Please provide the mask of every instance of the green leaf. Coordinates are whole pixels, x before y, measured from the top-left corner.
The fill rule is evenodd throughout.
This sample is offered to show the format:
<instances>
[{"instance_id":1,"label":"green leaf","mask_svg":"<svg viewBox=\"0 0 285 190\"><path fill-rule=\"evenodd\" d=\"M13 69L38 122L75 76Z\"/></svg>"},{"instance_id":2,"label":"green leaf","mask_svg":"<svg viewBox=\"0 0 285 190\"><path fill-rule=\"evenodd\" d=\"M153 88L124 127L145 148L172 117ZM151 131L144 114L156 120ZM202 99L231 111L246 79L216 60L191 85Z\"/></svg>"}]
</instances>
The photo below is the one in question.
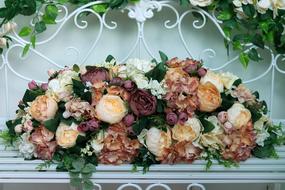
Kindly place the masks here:
<instances>
[{"instance_id":1,"label":"green leaf","mask_svg":"<svg viewBox=\"0 0 285 190\"><path fill-rule=\"evenodd\" d=\"M208 133L212 131L215 127L211 122L206 119L202 117L199 117L199 119L201 122L204 128L203 134L204 133Z\"/></svg>"},{"instance_id":2,"label":"green leaf","mask_svg":"<svg viewBox=\"0 0 285 190\"><path fill-rule=\"evenodd\" d=\"M74 65L73 66L73 71L78 72L80 71L80 67L76 64Z\"/></svg>"},{"instance_id":3,"label":"green leaf","mask_svg":"<svg viewBox=\"0 0 285 190\"><path fill-rule=\"evenodd\" d=\"M96 169L94 165L89 163L85 165L81 172L86 174L95 172L95 168Z\"/></svg>"},{"instance_id":4,"label":"green leaf","mask_svg":"<svg viewBox=\"0 0 285 190\"><path fill-rule=\"evenodd\" d=\"M20 124L21 124L22 118L19 118L15 120L10 120L6 122L6 125L9 131L10 136L11 135L15 135L15 130L14 130L17 125Z\"/></svg>"},{"instance_id":5,"label":"green leaf","mask_svg":"<svg viewBox=\"0 0 285 190\"><path fill-rule=\"evenodd\" d=\"M164 78L165 75L167 71L167 69L164 62L160 62L162 63L157 64L154 68L145 74L145 76L149 79L158 80L156 81L161 82ZM165 60L168 58L161 55L163 60Z\"/></svg>"},{"instance_id":6,"label":"green leaf","mask_svg":"<svg viewBox=\"0 0 285 190\"><path fill-rule=\"evenodd\" d=\"M37 36L33 35L31 36L31 40L30 40L33 48L35 48L36 42L36 37Z\"/></svg>"},{"instance_id":7,"label":"green leaf","mask_svg":"<svg viewBox=\"0 0 285 190\"><path fill-rule=\"evenodd\" d=\"M75 160L72 162L72 164L73 168L77 171L81 171L83 168L85 164L85 160L83 158L79 158Z\"/></svg>"},{"instance_id":8,"label":"green leaf","mask_svg":"<svg viewBox=\"0 0 285 190\"><path fill-rule=\"evenodd\" d=\"M46 25L44 21L39 21L41 22L37 22L35 25L35 30L37 33L41 33L45 31L46 29Z\"/></svg>"},{"instance_id":9,"label":"green leaf","mask_svg":"<svg viewBox=\"0 0 285 190\"><path fill-rule=\"evenodd\" d=\"M269 144L270 145L264 145L263 147L261 146L257 146L253 149L252 153L255 157L260 158L267 158L272 157L275 153L275 149L273 145Z\"/></svg>"},{"instance_id":10,"label":"green leaf","mask_svg":"<svg viewBox=\"0 0 285 190\"><path fill-rule=\"evenodd\" d=\"M180 0L180 4L181 6L185 6L189 5L189 0Z\"/></svg>"},{"instance_id":11,"label":"green leaf","mask_svg":"<svg viewBox=\"0 0 285 190\"><path fill-rule=\"evenodd\" d=\"M90 180L84 180L83 185L83 190L93 190L94 189L94 185L92 181Z\"/></svg>"},{"instance_id":12,"label":"green leaf","mask_svg":"<svg viewBox=\"0 0 285 190\"><path fill-rule=\"evenodd\" d=\"M21 0L19 8L19 13L25 16L29 16L33 15L36 11L36 1L34 0Z\"/></svg>"},{"instance_id":13,"label":"green leaf","mask_svg":"<svg viewBox=\"0 0 285 190\"><path fill-rule=\"evenodd\" d=\"M140 119L136 121L134 125L132 125L132 128L135 134L138 135L140 134L143 129L147 127L149 123L147 117L141 117Z\"/></svg>"},{"instance_id":14,"label":"green leaf","mask_svg":"<svg viewBox=\"0 0 285 190\"><path fill-rule=\"evenodd\" d=\"M256 12L255 9L254 5L248 4L247 5L243 5L242 7L243 11L245 14L246 15L251 18L253 18L254 17Z\"/></svg>"},{"instance_id":15,"label":"green leaf","mask_svg":"<svg viewBox=\"0 0 285 190\"><path fill-rule=\"evenodd\" d=\"M249 57L247 53L242 52L241 54L240 52L239 59L241 63L245 69L248 67L249 61Z\"/></svg>"},{"instance_id":16,"label":"green leaf","mask_svg":"<svg viewBox=\"0 0 285 190\"><path fill-rule=\"evenodd\" d=\"M166 107L166 102L164 100L158 99L157 102L157 107L156 111L159 113L164 113L164 111Z\"/></svg>"},{"instance_id":17,"label":"green leaf","mask_svg":"<svg viewBox=\"0 0 285 190\"><path fill-rule=\"evenodd\" d=\"M70 180L70 184L75 187L80 187L82 183L82 179L78 178L71 178Z\"/></svg>"},{"instance_id":18,"label":"green leaf","mask_svg":"<svg viewBox=\"0 0 285 190\"><path fill-rule=\"evenodd\" d=\"M161 51L159 51L160 57L162 62L164 63L168 61L168 56L167 58L166 54Z\"/></svg>"},{"instance_id":19,"label":"green leaf","mask_svg":"<svg viewBox=\"0 0 285 190\"><path fill-rule=\"evenodd\" d=\"M257 46L263 49L264 49L264 44L265 46L262 36L259 34L255 34L252 40L252 43Z\"/></svg>"},{"instance_id":20,"label":"green leaf","mask_svg":"<svg viewBox=\"0 0 285 190\"><path fill-rule=\"evenodd\" d=\"M23 37L27 36L31 34L32 30L31 28L26 26L27 27L23 27L19 33L19 36Z\"/></svg>"},{"instance_id":21,"label":"green leaf","mask_svg":"<svg viewBox=\"0 0 285 190\"><path fill-rule=\"evenodd\" d=\"M58 15L58 8L54 5L50 4L52 5L47 5L45 9L45 14L43 16L43 18L42 18L45 24L56 24L56 19Z\"/></svg>"},{"instance_id":22,"label":"green leaf","mask_svg":"<svg viewBox=\"0 0 285 190\"><path fill-rule=\"evenodd\" d=\"M31 102L35 100L38 96L43 95L46 93L41 89L37 89L35 90L26 90L25 95L24 93L23 99L22 99L25 104L27 105L28 102Z\"/></svg>"},{"instance_id":23,"label":"green leaf","mask_svg":"<svg viewBox=\"0 0 285 190\"><path fill-rule=\"evenodd\" d=\"M235 80L233 84L233 86L237 86L236 87L240 85L242 82L243 81L239 78L240 79Z\"/></svg>"},{"instance_id":24,"label":"green leaf","mask_svg":"<svg viewBox=\"0 0 285 190\"><path fill-rule=\"evenodd\" d=\"M250 51L248 53L249 58L254 61L258 61L262 60L262 59L259 54L255 48L254 48L250 49Z\"/></svg>"},{"instance_id":25,"label":"green leaf","mask_svg":"<svg viewBox=\"0 0 285 190\"><path fill-rule=\"evenodd\" d=\"M43 123L45 127L46 128L50 131L52 132L56 132L57 129L60 123L60 113L58 112L55 117L55 118L48 120Z\"/></svg>"},{"instance_id":26,"label":"green leaf","mask_svg":"<svg viewBox=\"0 0 285 190\"><path fill-rule=\"evenodd\" d=\"M105 58L105 62L111 62L112 60L116 60L115 59L112 55L108 55L106 59Z\"/></svg>"},{"instance_id":27,"label":"green leaf","mask_svg":"<svg viewBox=\"0 0 285 190\"><path fill-rule=\"evenodd\" d=\"M85 91L85 89L87 89L85 85L80 81L73 79L72 78L73 86L73 90L75 94L81 98L81 99L86 101L90 103L92 100L92 95L90 91Z\"/></svg>"},{"instance_id":28,"label":"green leaf","mask_svg":"<svg viewBox=\"0 0 285 190\"><path fill-rule=\"evenodd\" d=\"M100 13L105 13L107 11L108 7L108 5L106 4L99 4L97 5L93 5L92 8L95 12Z\"/></svg>"},{"instance_id":29,"label":"green leaf","mask_svg":"<svg viewBox=\"0 0 285 190\"><path fill-rule=\"evenodd\" d=\"M24 48L22 53L22 57L24 57L28 52L30 48L30 44L26 44Z\"/></svg>"},{"instance_id":30,"label":"green leaf","mask_svg":"<svg viewBox=\"0 0 285 190\"><path fill-rule=\"evenodd\" d=\"M232 16L231 12L228 10L223 10L218 16L217 18L220 20L226 21L224 20L230 20Z\"/></svg>"}]
</instances>

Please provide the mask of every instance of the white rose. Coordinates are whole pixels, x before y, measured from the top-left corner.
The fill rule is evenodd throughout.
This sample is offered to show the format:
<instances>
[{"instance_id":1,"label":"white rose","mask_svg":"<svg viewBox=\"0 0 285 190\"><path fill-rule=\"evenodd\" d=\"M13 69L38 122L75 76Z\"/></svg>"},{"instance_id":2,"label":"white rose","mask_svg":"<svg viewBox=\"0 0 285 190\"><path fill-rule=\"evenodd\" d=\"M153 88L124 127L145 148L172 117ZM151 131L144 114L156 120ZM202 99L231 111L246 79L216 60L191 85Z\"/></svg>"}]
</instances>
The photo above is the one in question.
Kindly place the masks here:
<instances>
[{"instance_id":1,"label":"white rose","mask_svg":"<svg viewBox=\"0 0 285 190\"><path fill-rule=\"evenodd\" d=\"M21 124L17 124L19 125L16 125L14 129L15 133L22 133L23 127L23 125Z\"/></svg>"},{"instance_id":2,"label":"white rose","mask_svg":"<svg viewBox=\"0 0 285 190\"><path fill-rule=\"evenodd\" d=\"M242 104L238 103L235 103L230 109L229 108L227 112L228 114L228 120L234 127L238 129L244 126L249 122L251 118L251 114L249 110L245 108Z\"/></svg>"},{"instance_id":3,"label":"white rose","mask_svg":"<svg viewBox=\"0 0 285 190\"><path fill-rule=\"evenodd\" d=\"M152 61L143 60L135 58L136 59L128 59L126 63L127 67L130 66L134 67L139 70L145 73L146 73L151 70L155 67L155 63L151 62Z\"/></svg>"},{"instance_id":4,"label":"white rose","mask_svg":"<svg viewBox=\"0 0 285 190\"><path fill-rule=\"evenodd\" d=\"M273 10L274 16L275 17L278 13L278 9L283 9L284 11L285 7L285 0L260 0L257 4L257 8L260 13L263 14L269 9Z\"/></svg>"},{"instance_id":5,"label":"white rose","mask_svg":"<svg viewBox=\"0 0 285 190\"><path fill-rule=\"evenodd\" d=\"M128 111L124 102L119 96L111 95L107 95L109 94L105 95L101 98L96 106L96 113L99 119L105 122L112 124L120 122L127 113L127 111Z\"/></svg>"},{"instance_id":6,"label":"white rose","mask_svg":"<svg viewBox=\"0 0 285 190\"><path fill-rule=\"evenodd\" d=\"M16 30L17 24L14 22L9 22L3 25L3 34L6 34L12 32L15 28Z\"/></svg>"},{"instance_id":7,"label":"white rose","mask_svg":"<svg viewBox=\"0 0 285 190\"><path fill-rule=\"evenodd\" d=\"M103 148L104 146L104 142L105 134L103 130L100 130L99 133L97 133L95 137L91 140L90 144L96 154L99 154Z\"/></svg>"},{"instance_id":8,"label":"white rose","mask_svg":"<svg viewBox=\"0 0 285 190\"><path fill-rule=\"evenodd\" d=\"M223 144L219 138L215 135L212 133L207 133L202 135L200 140L201 144L205 147L210 147L216 149L220 149L221 146L223 146Z\"/></svg>"},{"instance_id":9,"label":"white rose","mask_svg":"<svg viewBox=\"0 0 285 190\"><path fill-rule=\"evenodd\" d=\"M154 127L152 127L147 131L146 138L146 143L148 150L156 156L159 157L163 156L164 150L165 148L169 148L171 145L171 137L170 130L167 130L167 132L162 131Z\"/></svg>"},{"instance_id":10,"label":"white rose","mask_svg":"<svg viewBox=\"0 0 285 190\"><path fill-rule=\"evenodd\" d=\"M197 6L204 7L211 5L213 2L213 0L190 0L190 2L193 6Z\"/></svg>"},{"instance_id":11,"label":"white rose","mask_svg":"<svg viewBox=\"0 0 285 190\"><path fill-rule=\"evenodd\" d=\"M72 79L79 79L78 73L74 72L76 71L69 70L65 70L61 72L63 73L59 73L57 77L57 78L51 80L48 84L48 93L55 94L56 98L60 100L67 101L71 95L73 91L72 83Z\"/></svg>"},{"instance_id":12,"label":"white rose","mask_svg":"<svg viewBox=\"0 0 285 190\"><path fill-rule=\"evenodd\" d=\"M77 138L80 133L79 132L77 129L77 125L73 123L72 124L71 126L67 125L64 123L60 123L60 124L57 129L56 134L56 140L58 145L64 148L68 148L73 147L76 143Z\"/></svg>"},{"instance_id":13,"label":"white rose","mask_svg":"<svg viewBox=\"0 0 285 190\"><path fill-rule=\"evenodd\" d=\"M186 141L191 141L191 142L198 138L201 132L202 127L200 121L196 118L190 118L183 124L176 124L172 129L172 137L173 139L179 141L177 142Z\"/></svg>"},{"instance_id":14,"label":"white rose","mask_svg":"<svg viewBox=\"0 0 285 190\"><path fill-rule=\"evenodd\" d=\"M200 84L204 84L208 82L212 83L219 91L219 92L223 92L224 90L224 86L222 81L219 75L220 74L214 73L216 72L210 71L208 70L206 75L205 76L201 78L200 82L202 83Z\"/></svg>"},{"instance_id":15,"label":"white rose","mask_svg":"<svg viewBox=\"0 0 285 190\"><path fill-rule=\"evenodd\" d=\"M229 72L225 72L227 73L222 73L221 72L220 77L222 81L222 82L226 89L231 89L232 86L234 82L238 79L239 79L237 76Z\"/></svg>"},{"instance_id":16,"label":"white rose","mask_svg":"<svg viewBox=\"0 0 285 190\"><path fill-rule=\"evenodd\" d=\"M209 116L207 119L208 121L212 123L215 127L210 133L215 134L213 135L218 135L223 133L223 130L219 123L219 121L217 117L215 116Z\"/></svg>"}]
</instances>

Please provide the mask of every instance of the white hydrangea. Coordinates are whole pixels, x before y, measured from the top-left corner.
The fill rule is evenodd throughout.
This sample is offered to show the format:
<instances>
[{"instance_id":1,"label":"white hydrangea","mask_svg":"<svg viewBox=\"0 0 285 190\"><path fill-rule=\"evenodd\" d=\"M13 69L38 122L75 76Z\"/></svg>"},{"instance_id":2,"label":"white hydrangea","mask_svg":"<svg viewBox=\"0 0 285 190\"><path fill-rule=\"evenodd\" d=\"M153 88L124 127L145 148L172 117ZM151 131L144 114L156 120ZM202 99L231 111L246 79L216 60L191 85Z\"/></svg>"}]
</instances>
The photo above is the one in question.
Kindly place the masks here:
<instances>
[{"instance_id":1,"label":"white hydrangea","mask_svg":"<svg viewBox=\"0 0 285 190\"><path fill-rule=\"evenodd\" d=\"M267 121L268 123L268 119L267 117L263 115L259 120L254 123L254 127L256 134L256 143L260 146L264 146L264 142L270 135L267 130L265 124Z\"/></svg>"},{"instance_id":2,"label":"white hydrangea","mask_svg":"<svg viewBox=\"0 0 285 190\"><path fill-rule=\"evenodd\" d=\"M105 134L104 130L100 130L92 140L91 138L90 145L93 149L94 153L99 154L103 148L104 146L104 139L106 134Z\"/></svg>"},{"instance_id":3,"label":"white hydrangea","mask_svg":"<svg viewBox=\"0 0 285 190\"><path fill-rule=\"evenodd\" d=\"M160 99L163 97L161 96L166 94L166 88L164 88L163 82L160 83L156 80L150 80L146 88L147 89L149 89L151 91L152 95L156 96L159 100Z\"/></svg>"},{"instance_id":4,"label":"white hydrangea","mask_svg":"<svg viewBox=\"0 0 285 190\"><path fill-rule=\"evenodd\" d=\"M53 97L54 97L58 100L60 100L67 101L69 96L72 94L72 79L79 79L78 73L74 71L70 70L64 70L58 74L57 78L51 80L48 84L48 90L47 94L49 94Z\"/></svg>"},{"instance_id":5,"label":"white hydrangea","mask_svg":"<svg viewBox=\"0 0 285 190\"><path fill-rule=\"evenodd\" d=\"M150 61L149 61L135 58L133 59L128 59L126 63L127 66L129 67L133 67L137 69L138 70L143 71L141 72L146 73L153 69L156 65L155 63Z\"/></svg>"},{"instance_id":6,"label":"white hydrangea","mask_svg":"<svg viewBox=\"0 0 285 190\"><path fill-rule=\"evenodd\" d=\"M18 144L19 142L18 146L20 155L27 159L31 159L33 156L35 151L35 147L29 140L30 135L29 133L25 133L23 134L22 134L20 138Z\"/></svg>"}]
</instances>

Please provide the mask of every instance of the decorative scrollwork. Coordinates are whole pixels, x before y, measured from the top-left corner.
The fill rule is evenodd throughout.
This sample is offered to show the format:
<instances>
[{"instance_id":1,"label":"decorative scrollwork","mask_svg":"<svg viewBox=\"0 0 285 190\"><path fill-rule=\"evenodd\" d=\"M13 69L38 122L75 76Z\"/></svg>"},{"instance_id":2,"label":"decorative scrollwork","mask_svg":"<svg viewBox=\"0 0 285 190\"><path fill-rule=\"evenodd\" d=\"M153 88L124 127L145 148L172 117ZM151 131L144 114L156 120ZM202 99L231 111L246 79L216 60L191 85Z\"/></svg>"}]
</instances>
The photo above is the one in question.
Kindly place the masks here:
<instances>
[{"instance_id":1,"label":"decorative scrollwork","mask_svg":"<svg viewBox=\"0 0 285 190\"><path fill-rule=\"evenodd\" d=\"M166 190L171 190L171 189L168 185L159 183L155 184L152 184L147 187L146 190L150 190L157 187L161 187Z\"/></svg>"},{"instance_id":2,"label":"decorative scrollwork","mask_svg":"<svg viewBox=\"0 0 285 190\"><path fill-rule=\"evenodd\" d=\"M142 190L142 189L139 185L130 183L126 184L124 184L118 187L117 190L123 190L127 188L132 187L138 190Z\"/></svg>"},{"instance_id":3,"label":"decorative scrollwork","mask_svg":"<svg viewBox=\"0 0 285 190\"><path fill-rule=\"evenodd\" d=\"M194 183L189 185L188 184L187 190L192 190L195 186L195 188L199 188L199 190L206 190L206 189L202 184Z\"/></svg>"}]
</instances>

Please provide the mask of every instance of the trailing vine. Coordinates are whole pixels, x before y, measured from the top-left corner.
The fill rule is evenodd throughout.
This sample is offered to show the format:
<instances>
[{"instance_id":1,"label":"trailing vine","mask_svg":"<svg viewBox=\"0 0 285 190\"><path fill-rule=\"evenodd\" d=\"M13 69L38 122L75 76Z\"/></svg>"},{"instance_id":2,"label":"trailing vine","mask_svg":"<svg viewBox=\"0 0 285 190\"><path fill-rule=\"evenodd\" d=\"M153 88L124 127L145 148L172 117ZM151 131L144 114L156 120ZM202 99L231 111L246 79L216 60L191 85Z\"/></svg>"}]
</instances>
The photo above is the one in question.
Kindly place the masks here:
<instances>
[{"instance_id":1,"label":"trailing vine","mask_svg":"<svg viewBox=\"0 0 285 190\"><path fill-rule=\"evenodd\" d=\"M255 48L245 51L248 47L248 43L262 49L266 46L273 47L277 54L285 54L285 37L284 33L285 15L285 5L284 1L278 0L195 0L179 0L181 6L187 7L194 6L200 7L208 12L213 13L220 22L225 34L230 40L225 40L225 45L228 51L233 50L240 53L239 60L246 69L250 60L258 62L263 59ZM81 6L98 0L4 0L4 7L0 8L1 27L13 20L17 16L33 16L33 26L25 26L20 29L19 36L30 38L30 43L26 44L23 51L23 56L27 53L30 48L35 48L37 36L45 31L49 25L54 25L59 14L58 5L65 5L70 4L74 6ZM136 3L141 0L107 0L103 3L90 7L96 12L100 14L104 13L109 9L115 9L122 8L130 3ZM5 47L9 47L10 38L4 32L0 39L0 54Z\"/></svg>"}]
</instances>

